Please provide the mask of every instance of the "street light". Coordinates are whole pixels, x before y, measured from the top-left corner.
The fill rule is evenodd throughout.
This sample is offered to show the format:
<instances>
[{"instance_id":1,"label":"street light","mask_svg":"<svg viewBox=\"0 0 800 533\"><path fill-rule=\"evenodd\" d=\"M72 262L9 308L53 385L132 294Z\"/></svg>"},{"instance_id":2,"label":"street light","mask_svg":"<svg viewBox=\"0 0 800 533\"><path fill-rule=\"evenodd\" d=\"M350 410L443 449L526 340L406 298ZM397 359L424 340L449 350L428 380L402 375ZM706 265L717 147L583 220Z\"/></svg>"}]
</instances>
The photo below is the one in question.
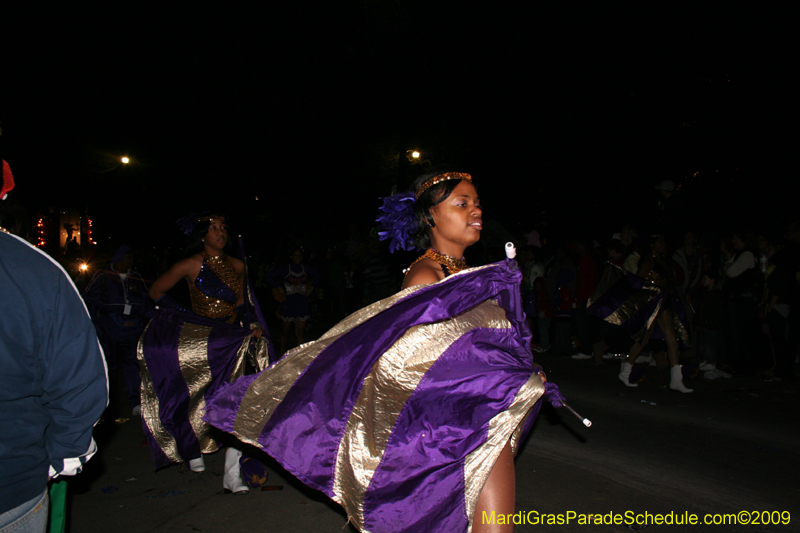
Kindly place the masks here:
<instances>
[{"instance_id":1,"label":"street light","mask_svg":"<svg viewBox=\"0 0 800 533\"><path fill-rule=\"evenodd\" d=\"M431 164L430 159L422 159L422 155L421 152L415 149L410 149L406 151L406 157L409 162L413 164L425 164L430 170Z\"/></svg>"},{"instance_id":2,"label":"street light","mask_svg":"<svg viewBox=\"0 0 800 533\"><path fill-rule=\"evenodd\" d=\"M95 164L94 173L100 174L112 171L118 168L122 165L129 165L132 161L129 156L109 155L101 155L97 160Z\"/></svg>"}]
</instances>

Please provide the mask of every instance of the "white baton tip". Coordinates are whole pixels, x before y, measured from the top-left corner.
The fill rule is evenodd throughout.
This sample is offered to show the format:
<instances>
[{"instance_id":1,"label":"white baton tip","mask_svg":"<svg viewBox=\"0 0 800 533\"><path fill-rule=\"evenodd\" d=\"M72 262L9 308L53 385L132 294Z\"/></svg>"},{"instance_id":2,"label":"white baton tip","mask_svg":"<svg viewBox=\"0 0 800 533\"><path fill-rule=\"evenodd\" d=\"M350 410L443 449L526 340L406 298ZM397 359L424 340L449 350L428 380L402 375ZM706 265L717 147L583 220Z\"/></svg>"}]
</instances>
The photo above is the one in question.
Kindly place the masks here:
<instances>
[{"instance_id":1,"label":"white baton tip","mask_svg":"<svg viewBox=\"0 0 800 533\"><path fill-rule=\"evenodd\" d=\"M592 426L592 422L589 419L585 418L584 418L582 422L587 428Z\"/></svg>"},{"instance_id":2,"label":"white baton tip","mask_svg":"<svg viewBox=\"0 0 800 533\"><path fill-rule=\"evenodd\" d=\"M513 243L510 242L506 243L505 248L506 254L508 259L514 259L516 255L516 249Z\"/></svg>"}]
</instances>

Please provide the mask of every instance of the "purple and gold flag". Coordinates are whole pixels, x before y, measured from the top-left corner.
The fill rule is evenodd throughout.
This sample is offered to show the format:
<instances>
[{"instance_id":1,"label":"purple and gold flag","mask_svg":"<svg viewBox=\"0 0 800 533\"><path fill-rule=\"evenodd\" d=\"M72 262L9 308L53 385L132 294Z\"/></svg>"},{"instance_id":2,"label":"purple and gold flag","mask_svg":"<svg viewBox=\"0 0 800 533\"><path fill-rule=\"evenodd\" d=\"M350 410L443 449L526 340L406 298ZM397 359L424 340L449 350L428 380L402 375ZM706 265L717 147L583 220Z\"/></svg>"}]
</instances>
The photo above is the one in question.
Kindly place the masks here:
<instances>
[{"instance_id":1,"label":"purple and gold flag","mask_svg":"<svg viewBox=\"0 0 800 533\"><path fill-rule=\"evenodd\" d=\"M530 351L530 335L521 312L519 293L521 274L504 262L460 272L434 284L409 288L352 314L316 341L294 349L267 370L223 387L208 405L206 421L266 451L299 479L343 505L353 525L368 532L467 531L470 527L477 499L500 452L509 440L514 454L536 415L544 388Z\"/></svg>"},{"instance_id":2,"label":"purple and gold flag","mask_svg":"<svg viewBox=\"0 0 800 533\"><path fill-rule=\"evenodd\" d=\"M208 400L221 386L243 375L248 353L252 357L251 362L257 368L267 365L267 336L255 340L250 329L189 313L162 308L157 310L139 340L138 353L142 380L141 401L143 428L153 454L156 469L166 466L173 462L182 462L217 450L217 444L210 433L214 430L202 418Z\"/></svg>"},{"instance_id":3,"label":"purple and gold flag","mask_svg":"<svg viewBox=\"0 0 800 533\"><path fill-rule=\"evenodd\" d=\"M678 340L684 347L689 345L688 322L683 306L674 290L659 288L645 279L635 275L611 263L607 263L606 269L595 291L587 302L587 314L601 318L611 324L622 326L636 341L643 341L648 331L652 327L651 339L663 339L663 334L658 326L654 324L657 315L666 305L674 310L674 326Z\"/></svg>"}]
</instances>

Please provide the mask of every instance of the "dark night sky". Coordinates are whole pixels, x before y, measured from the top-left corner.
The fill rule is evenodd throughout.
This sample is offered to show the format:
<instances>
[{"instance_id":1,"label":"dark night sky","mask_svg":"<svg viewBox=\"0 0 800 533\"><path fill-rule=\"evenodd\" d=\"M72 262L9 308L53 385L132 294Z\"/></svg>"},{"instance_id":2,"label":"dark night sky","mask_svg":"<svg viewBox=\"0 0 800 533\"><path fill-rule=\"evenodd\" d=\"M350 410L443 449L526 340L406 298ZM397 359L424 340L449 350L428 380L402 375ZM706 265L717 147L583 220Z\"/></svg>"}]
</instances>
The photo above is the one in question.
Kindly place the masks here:
<instances>
[{"instance_id":1,"label":"dark night sky","mask_svg":"<svg viewBox=\"0 0 800 533\"><path fill-rule=\"evenodd\" d=\"M476 176L484 202L508 226L528 226L542 210L580 222L622 212L632 197L650 198L654 184L669 178L699 192L714 191L714 203L739 202L760 190L771 195L795 170L787 155L797 144L796 43L789 13L648 6L616 11L604 6L507 7L485 3L362 0L325 3L267 3L258 8L159 7L157 12L115 3L92 9L67 5L43 13L3 16L0 88L1 151L17 175L19 199L34 208L49 205L89 207L100 233L171 227L162 236L173 238L172 221L183 214L215 207L264 216L280 227L289 219L310 228L353 221L367 223L375 214L378 196L387 194L399 175L394 162L407 148L420 148L434 164L447 164ZM111 158L125 152L135 160L129 167L96 173Z\"/></svg>"}]
</instances>

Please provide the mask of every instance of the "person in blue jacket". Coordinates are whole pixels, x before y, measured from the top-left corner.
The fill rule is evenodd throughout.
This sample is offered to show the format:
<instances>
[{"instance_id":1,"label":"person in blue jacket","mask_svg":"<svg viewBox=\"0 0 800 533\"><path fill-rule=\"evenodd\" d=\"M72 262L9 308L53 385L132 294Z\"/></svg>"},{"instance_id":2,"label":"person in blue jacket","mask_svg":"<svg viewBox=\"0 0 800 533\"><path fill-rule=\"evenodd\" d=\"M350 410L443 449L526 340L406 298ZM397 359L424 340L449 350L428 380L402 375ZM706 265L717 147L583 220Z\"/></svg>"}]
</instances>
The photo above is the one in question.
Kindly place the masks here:
<instances>
[{"instance_id":1,"label":"person in blue jacket","mask_svg":"<svg viewBox=\"0 0 800 533\"><path fill-rule=\"evenodd\" d=\"M75 475L97 450L91 431L107 405L108 397L107 373L102 352L87 310L76 288L64 270L51 258L24 240L5 229L6 202L0 201L0 352L0 486L0 530L17 532L44 531L47 525L48 507L47 487L49 480L60 475ZM10 170L4 160L1 199L13 185Z\"/></svg>"},{"instance_id":2,"label":"person in blue jacket","mask_svg":"<svg viewBox=\"0 0 800 533\"><path fill-rule=\"evenodd\" d=\"M112 398L118 362L121 363L124 381L128 395L128 399L133 416L141 416L140 397L141 380L137 357L137 344L145 326L154 313L153 305L148 295L149 289L141 275L133 269L133 254L129 246L122 244L111 258L109 267L97 271L83 294L84 300L89 310L105 355L112 386Z\"/></svg>"}]
</instances>

